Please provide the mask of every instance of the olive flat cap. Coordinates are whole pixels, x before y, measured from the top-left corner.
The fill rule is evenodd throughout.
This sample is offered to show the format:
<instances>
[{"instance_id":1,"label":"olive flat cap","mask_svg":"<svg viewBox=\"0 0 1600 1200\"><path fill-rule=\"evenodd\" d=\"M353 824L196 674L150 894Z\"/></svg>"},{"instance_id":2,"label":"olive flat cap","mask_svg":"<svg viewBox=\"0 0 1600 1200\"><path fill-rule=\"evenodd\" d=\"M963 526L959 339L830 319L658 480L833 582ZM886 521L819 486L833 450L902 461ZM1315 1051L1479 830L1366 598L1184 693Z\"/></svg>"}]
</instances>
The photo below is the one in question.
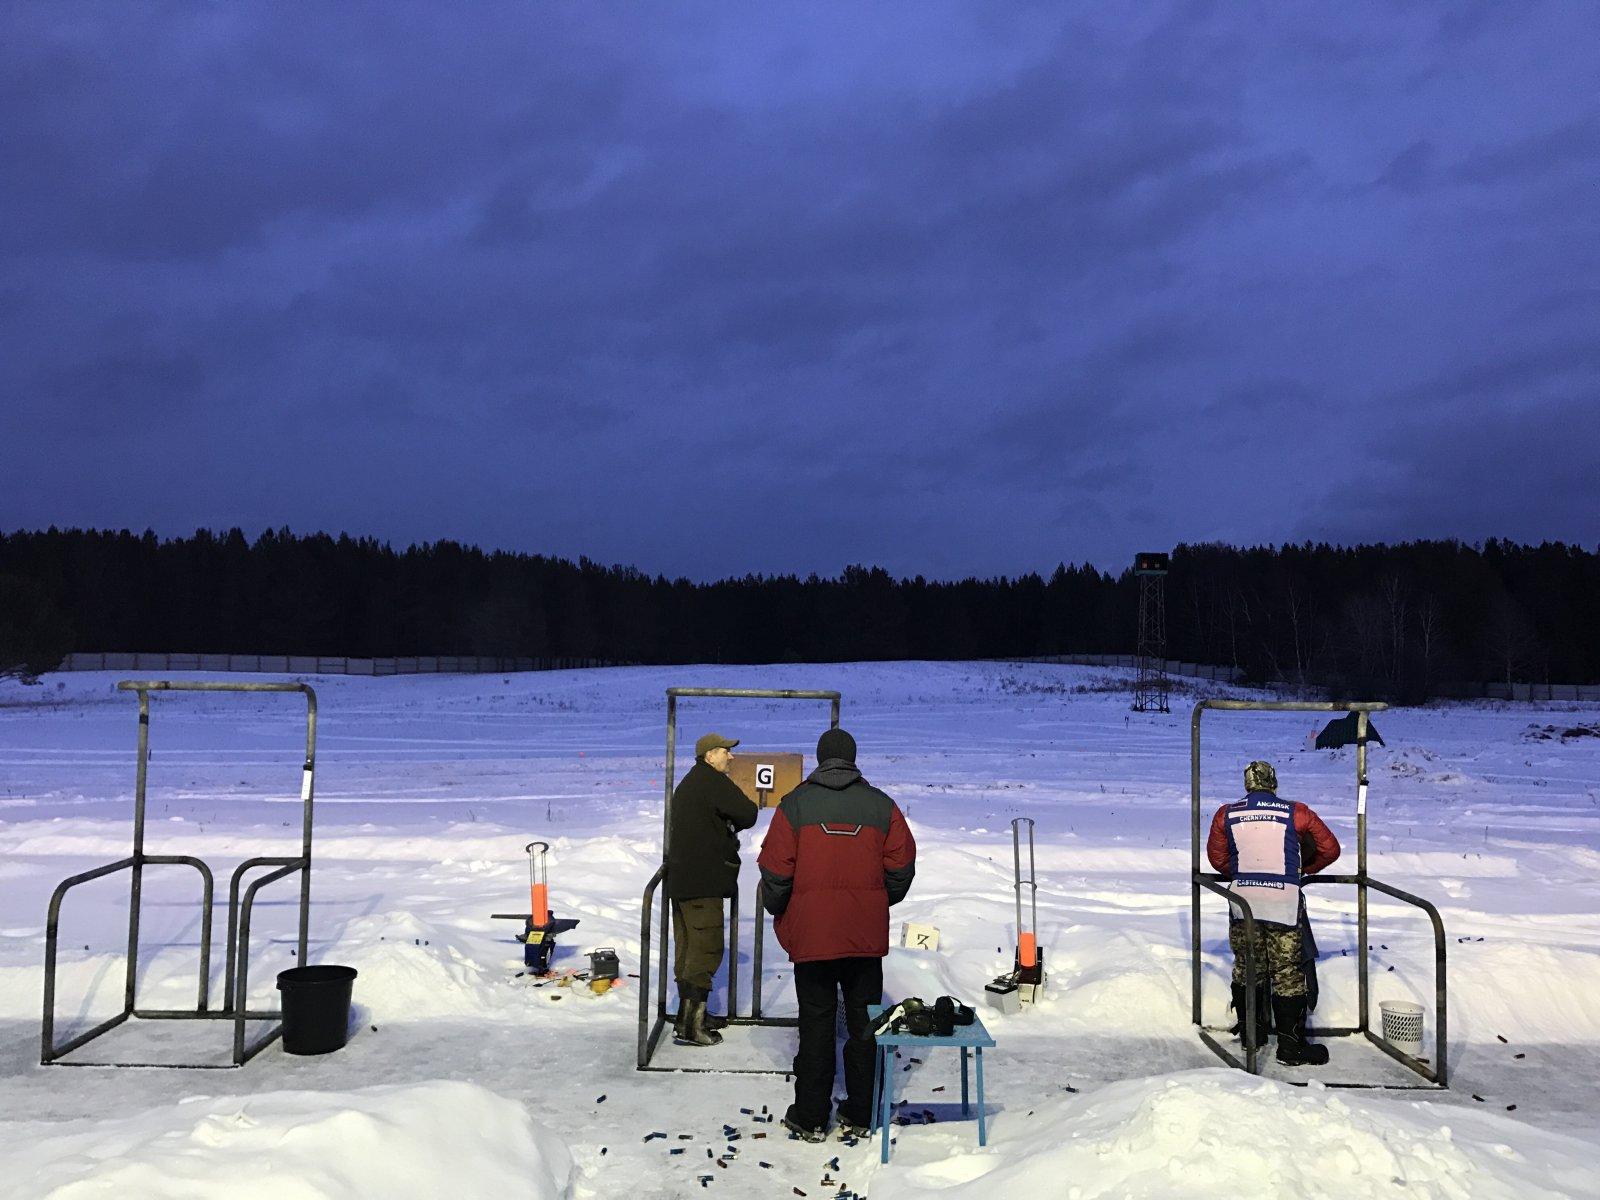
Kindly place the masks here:
<instances>
[{"instance_id":1,"label":"olive flat cap","mask_svg":"<svg viewBox=\"0 0 1600 1200\"><path fill-rule=\"evenodd\" d=\"M714 732L700 736L695 745L695 753L697 758L703 758L705 754L714 749L721 748L731 749L740 744L738 739L730 739Z\"/></svg>"}]
</instances>

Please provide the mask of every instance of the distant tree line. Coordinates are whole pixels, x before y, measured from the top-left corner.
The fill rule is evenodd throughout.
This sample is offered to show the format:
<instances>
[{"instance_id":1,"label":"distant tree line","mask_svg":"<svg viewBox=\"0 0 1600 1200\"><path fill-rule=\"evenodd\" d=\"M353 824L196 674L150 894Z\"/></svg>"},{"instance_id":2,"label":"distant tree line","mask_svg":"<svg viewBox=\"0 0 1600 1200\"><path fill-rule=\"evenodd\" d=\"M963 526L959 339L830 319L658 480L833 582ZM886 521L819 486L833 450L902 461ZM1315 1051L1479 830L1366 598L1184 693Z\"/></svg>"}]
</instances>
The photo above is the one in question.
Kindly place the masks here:
<instances>
[{"instance_id":1,"label":"distant tree line","mask_svg":"<svg viewBox=\"0 0 1600 1200\"><path fill-rule=\"evenodd\" d=\"M237 529L162 540L152 532L52 530L0 535L0 668L45 671L72 650L297 654L362 657L450 654L590 658L639 663L960 659L1135 651L1138 580L1128 571L1113 575L1086 564L1012 578L896 579L878 567L849 566L838 577L750 576L705 583L647 575L633 568L474 548L446 541L397 549L376 539L270 530L251 540ZM1167 581L1168 653L1170 658L1241 667L1248 677L1415 699L1442 682L1470 678L1588 683L1600 680L1600 553L1558 543L1527 546L1492 540L1480 545L1434 541L1346 548L1320 544L1241 548L1216 544L1177 546Z\"/></svg>"}]
</instances>

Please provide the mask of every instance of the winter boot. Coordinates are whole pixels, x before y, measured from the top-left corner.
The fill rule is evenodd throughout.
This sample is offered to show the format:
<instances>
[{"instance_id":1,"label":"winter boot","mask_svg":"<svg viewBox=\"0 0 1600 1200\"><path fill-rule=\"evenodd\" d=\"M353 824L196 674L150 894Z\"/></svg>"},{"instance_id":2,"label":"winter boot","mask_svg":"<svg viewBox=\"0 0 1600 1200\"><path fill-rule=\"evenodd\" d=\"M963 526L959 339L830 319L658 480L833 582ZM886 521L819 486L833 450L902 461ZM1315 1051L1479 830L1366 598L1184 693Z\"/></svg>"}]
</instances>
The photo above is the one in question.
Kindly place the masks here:
<instances>
[{"instance_id":1,"label":"winter boot","mask_svg":"<svg viewBox=\"0 0 1600 1200\"><path fill-rule=\"evenodd\" d=\"M707 1001L703 998L697 998L692 1002L688 1018L688 1043L699 1046L712 1046L721 1044L723 1039L721 1034L707 1028L706 1024L707 1010Z\"/></svg>"},{"instance_id":2,"label":"winter boot","mask_svg":"<svg viewBox=\"0 0 1600 1200\"><path fill-rule=\"evenodd\" d=\"M678 1021L674 1031L674 1043L680 1045L706 1047L717 1045L722 1041L721 1035L708 1030L705 1026L706 1000L695 992L680 989Z\"/></svg>"},{"instance_id":3,"label":"winter boot","mask_svg":"<svg viewBox=\"0 0 1600 1200\"><path fill-rule=\"evenodd\" d=\"M1273 1011L1278 1037L1277 1060L1285 1066L1323 1066L1330 1060L1326 1046L1310 1043L1306 1035L1307 1001L1304 996L1274 997L1272 1003Z\"/></svg>"},{"instance_id":4,"label":"winter boot","mask_svg":"<svg viewBox=\"0 0 1600 1200\"><path fill-rule=\"evenodd\" d=\"M810 1143L821 1143L827 1139L827 1129L825 1124L821 1127L814 1128L802 1124L793 1117L794 1110L792 1106L781 1119L781 1123L790 1133L795 1138Z\"/></svg>"},{"instance_id":5,"label":"winter boot","mask_svg":"<svg viewBox=\"0 0 1600 1200\"><path fill-rule=\"evenodd\" d=\"M841 1105L836 1109L837 1131L840 1140L864 1139L870 1136L871 1120L857 1120L855 1113Z\"/></svg>"},{"instance_id":6,"label":"winter boot","mask_svg":"<svg viewBox=\"0 0 1600 1200\"><path fill-rule=\"evenodd\" d=\"M1272 1028L1273 1013L1268 987L1259 984L1256 990L1256 1014L1254 1048L1261 1048L1267 1044ZM1241 1043L1246 1049L1251 1048L1251 1042L1243 1036L1246 1007L1247 992L1243 985L1234 984L1231 989L1232 997L1232 1006L1236 1013L1237 1021L1230 1031L1241 1037Z\"/></svg>"},{"instance_id":7,"label":"winter boot","mask_svg":"<svg viewBox=\"0 0 1600 1200\"><path fill-rule=\"evenodd\" d=\"M689 1038L688 1016L692 1001L691 996L687 994L680 987L679 1001L673 1030L675 1042L683 1043Z\"/></svg>"},{"instance_id":8,"label":"winter boot","mask_svg":"<svg viewBox=\"0 0 1600 1200\"><path fill-rule=\"evenodd\" d=\"M724 1040L722 1034L710 1023L711 1015L708 1010L708 1003L707 999L698 1000L692 1019L693 1023L691 1033L708 1037L713 1045L721 1044Z\"/></svg>"}]
</instances>

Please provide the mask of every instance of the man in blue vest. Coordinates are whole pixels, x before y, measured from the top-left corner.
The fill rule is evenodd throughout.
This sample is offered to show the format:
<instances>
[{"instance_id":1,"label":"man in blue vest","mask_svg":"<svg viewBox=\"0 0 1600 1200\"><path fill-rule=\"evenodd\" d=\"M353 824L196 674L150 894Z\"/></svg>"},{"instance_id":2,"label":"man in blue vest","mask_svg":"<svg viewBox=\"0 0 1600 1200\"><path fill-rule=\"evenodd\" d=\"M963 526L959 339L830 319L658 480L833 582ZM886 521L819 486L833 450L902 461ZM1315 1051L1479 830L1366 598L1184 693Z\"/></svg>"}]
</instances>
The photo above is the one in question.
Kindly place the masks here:
<instances>
[{"instance_id":1,"label":"man in blue vest","mask_svg":"<svg viewBox=\"0 0 1600 1200\"><path fill-rule=\"evenodd\" d=\"M1229 889L1249 903L1254 921L1254 942L1247 942L1242 919L1231 920L1229 939L1235 958L1232 980L1233 1004L1240 1017L1241 1040L1259 1046L1265 1042L1268 1005L1278 1034L1277 1060L1287 1065L1324 1065L1328 1060L1327 1048L1308 1042L1305 1031L1308 1005L1306 975L1302 959L1301 888L1303 877L1323 870L1337 859L1341 849L1335 836L1308 805L1279 799L1275 771L1268 762L1252 761L1244 771L1246 797L1220 807L1213 818L1207 845L1208 859L1217 872L1231 881ZM1255 1030L1244 1028L1246 1006L1245 961L1253 962L1257 985Z\"/></svg>"}]
</instances>

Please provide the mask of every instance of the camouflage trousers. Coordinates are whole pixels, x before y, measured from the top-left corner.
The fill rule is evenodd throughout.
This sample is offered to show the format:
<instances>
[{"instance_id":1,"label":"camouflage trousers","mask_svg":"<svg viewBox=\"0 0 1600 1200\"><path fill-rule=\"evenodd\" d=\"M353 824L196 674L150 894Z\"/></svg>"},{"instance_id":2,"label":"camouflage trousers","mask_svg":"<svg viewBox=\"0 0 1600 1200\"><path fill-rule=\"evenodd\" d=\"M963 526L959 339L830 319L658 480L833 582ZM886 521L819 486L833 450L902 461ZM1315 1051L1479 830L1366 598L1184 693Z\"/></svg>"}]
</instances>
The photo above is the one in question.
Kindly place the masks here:
<instances>
[{"instance_id":1,"label":"camouflage trousers","mask_svg":"<svg viewBox=\"0 0 1600 1200\"><path fill-rule=\"evenodd\" d=\"M1244 921L1231 921L1229 932L1229 942L1235 958L1231 982L1240 987L1245 986L1245 960L1247 955L1254 964L1257 981L1269 983L1273 995L1281 997L1298 997L1306 994L1306 983L1301 953L1302 947L1300 927L1288 927L1259 921L1255 923L1253 945L1246 942Z\"/></svg>"}]
</instances>

